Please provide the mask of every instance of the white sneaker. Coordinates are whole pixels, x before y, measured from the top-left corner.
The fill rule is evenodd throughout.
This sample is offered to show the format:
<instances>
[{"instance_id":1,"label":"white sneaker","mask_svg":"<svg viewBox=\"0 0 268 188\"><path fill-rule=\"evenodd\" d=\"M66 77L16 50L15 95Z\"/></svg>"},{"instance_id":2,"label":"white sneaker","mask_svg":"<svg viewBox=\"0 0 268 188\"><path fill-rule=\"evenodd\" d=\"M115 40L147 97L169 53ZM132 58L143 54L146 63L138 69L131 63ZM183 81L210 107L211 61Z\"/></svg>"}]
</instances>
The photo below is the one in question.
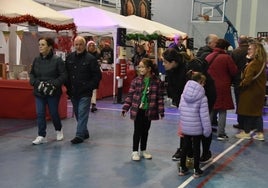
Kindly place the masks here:
<instances>
[{"instance_id":1,"label":"white sneaker","mask_svg":"<svg viewBox=\"0 0 268 188\"><path fill-rule=\"evenodd\" d=\"M132 153L131 157L133 161L139 161L140 159L139 153L136 151L132 152Z\"/></svg>"},{"instance_id":2,"label":"white sneaker","mask_svg":"<svg viewBox=\"0 0 268 188\"><path fill-rule=\"evenodd\" d=\"M56 131L56 140L59 141L63 140L64 136L63 133L63 129L59 130L61 131Z\"/></svg>"},{"instance_id":3,"label":"white sneaker","mask_svg":"<svg viewBox=\"0 0 268 188\"><path fill-rule=\"evenodd\" d=\"M37 145L42 144L47 142L47 139L45 137L41 136L37 136L35 140L31 142L33 143L31 144Z\"/></svg>"},{"instance_id":4,"label":"white sneaker","mask_svg":"<svg viewBox=\"0 0 268 188\"><path fill-rule=\"evenodd\" d=\"M255 135L252 137L256 140L264 141L265 140L264 135L262 132L257 132L256 135Z\"/></svg>"},{"instance_id":5,"label":"white sneaker","mask_svg":"<svg viewBox=\"0 0 268 188\"><path fill-rule=\"evenodd\" d=\"M141 151L141 156L146 159L152 159L152 156L148 151L144 150L146 151Z\"/></svg>"}]
</instances>

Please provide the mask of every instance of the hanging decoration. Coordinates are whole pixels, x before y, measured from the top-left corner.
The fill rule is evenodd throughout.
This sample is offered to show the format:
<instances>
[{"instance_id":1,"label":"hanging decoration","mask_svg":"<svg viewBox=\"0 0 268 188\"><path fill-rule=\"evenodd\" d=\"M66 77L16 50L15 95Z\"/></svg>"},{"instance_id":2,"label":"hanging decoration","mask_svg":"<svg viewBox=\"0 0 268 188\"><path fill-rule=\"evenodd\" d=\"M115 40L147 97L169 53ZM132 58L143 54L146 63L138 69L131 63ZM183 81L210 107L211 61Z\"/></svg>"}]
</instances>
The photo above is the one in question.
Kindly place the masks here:
<instances>
[{"instance_id":1,"label":"hanging decoration","mask_svg":"<svg viewBox=\"0 0 268 188\"><path fill-rule=\"evenodd\" d=\"M126 40L130 40L141 41L139 40L147 41L158 40L160 37L165 38L166 41L173 41L174 39L174 37L165 37L165 36L154 33L155 34L150 34L146 35L142 34L127 34L126 36Z\"/></svg>"},{"instance_id":2,"label":"hanging decoration","mask_svg":"<svg viewBox=\"0 0 268 188\"><path fill-rule=\"evenodd\" d=\"M10 34L10 31L2 31L5 39L6 41L7 42L9 38Z\"/></svg>"},{"instance_id":3,"label":"hanging decoration","mask_svg":"<svg viewBox=\"0 0 268 188\"><path fill-rule=\"evenodd\" d=\"M61 25L52 24L42 21L38 19L33 16L26 14L28 15L24 15L10 18L5 16L0 15L0 22L3 22L8 24L9 27L11 24L15 24L27 22L32 24L39 25L39 26L53 30L54 30L57 32L61 31L62 30L73 30L74 37L76 34L76 27L74 23L69 24L65 24Z\"/></svg>"},{"instance_id":4,"label":"hanging decoration","mask_svg":"<svg viewBox=\"0 0 268 188\"><path fill-rule=\"evenodd\" d=\"M30 22L28 22L29 27L29 31L32 35L34 38L35 38L38 32L38 25L34 23Z\"/></svg>"},{"instance_id":5,"label":"hanging decoration","mask_svg":"<svg viewBox=\"0 0 268 188\"><path fill-rule=\"evenodd\" d=\"M21 41L23 39L23 35L24 31L23 30L20 30L16 31L17 36L20 38Z\"/></svg>"},{"instance_id":6,"label":"hanging decoration","mask_svg":"<svg viewBox=\"0 0 268 188\"><path fill-rule=\"evenodd\" d=\"M72 38L68 36L58 36L55 40L55 44L54 48L60 51L64 52L69 53L71 52L72 42Z\"/></svg>"}]
</instances>

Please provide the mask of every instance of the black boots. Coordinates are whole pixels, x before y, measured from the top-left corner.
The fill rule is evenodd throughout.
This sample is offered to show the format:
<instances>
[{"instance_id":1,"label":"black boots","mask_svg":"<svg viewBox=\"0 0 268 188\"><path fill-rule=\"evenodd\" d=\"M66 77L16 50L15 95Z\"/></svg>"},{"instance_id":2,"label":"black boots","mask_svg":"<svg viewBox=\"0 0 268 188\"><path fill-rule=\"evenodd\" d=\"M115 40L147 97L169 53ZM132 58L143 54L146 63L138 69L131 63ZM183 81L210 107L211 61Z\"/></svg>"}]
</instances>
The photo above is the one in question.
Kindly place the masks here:
<instances>
[{"instance_id":1,"label":"black boots","mask_svg":"<svg viewBox=\"0 0 268 188\"><path fill-rule=\"evenodd\" d=\"M91 112L93 113L99 109L96 108L96 104L92 103L91 108Z\"/></svg>"}]
</instances>

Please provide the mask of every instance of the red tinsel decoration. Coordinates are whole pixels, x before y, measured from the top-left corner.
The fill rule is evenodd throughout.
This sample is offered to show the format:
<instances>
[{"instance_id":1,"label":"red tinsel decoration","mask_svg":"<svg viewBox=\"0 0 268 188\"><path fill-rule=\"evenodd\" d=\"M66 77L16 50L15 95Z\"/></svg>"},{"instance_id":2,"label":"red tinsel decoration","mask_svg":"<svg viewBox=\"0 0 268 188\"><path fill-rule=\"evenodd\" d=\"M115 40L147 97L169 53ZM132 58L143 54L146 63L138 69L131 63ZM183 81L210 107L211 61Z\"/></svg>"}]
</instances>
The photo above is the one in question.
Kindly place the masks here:
<instances>
[{"instance_id":1,"label":"red tinsel decoration","mask_svg":"<svg viewBox=\"0 0 268 188\"><path fill-rule=\"evenodd\" d=\"M62 30L73 30L73 34L76 35L76 25L73 23L69 24L65 24L61 25L52 24L42 21L38 19L33 16L26 14L28 15L19 16L11 18L4 16L0 15L0 22L3 22L8 24L9 27L12 24L16 24L21 23L28 22L34 25L34 24L39 25L46 28L53 30L54 30L57 32L61 31Z\"/></svg>"}]
</instances>

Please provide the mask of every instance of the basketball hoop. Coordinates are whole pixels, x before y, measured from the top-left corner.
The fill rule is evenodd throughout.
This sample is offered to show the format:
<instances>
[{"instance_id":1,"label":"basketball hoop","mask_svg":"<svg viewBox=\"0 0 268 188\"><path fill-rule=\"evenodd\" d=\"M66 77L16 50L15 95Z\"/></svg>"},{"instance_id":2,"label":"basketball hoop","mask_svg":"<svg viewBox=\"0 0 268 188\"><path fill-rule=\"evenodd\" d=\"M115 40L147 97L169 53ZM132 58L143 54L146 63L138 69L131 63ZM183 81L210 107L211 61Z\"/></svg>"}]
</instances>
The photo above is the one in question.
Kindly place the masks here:
<instances>
[{"instance_id":1,"label":"basketball hoop","mask_svg":"<svg viewBox=\"0 0 268 188\"><path fill-rule=\"evenodd\" d=\"M204 21L207 22L209 21L209 16L204 14L204 15L199 14L198 16Z\"/></svg>"},{"instance_id":2,"label":"basketball hoop","mask_svg":"<svg viewBox=\"0 0 268 188\"><path fill-rule=\"evenodd\" d=\"M191 22L194 23L223 23L225 20L225 6L226 0L212 0L214 1L208 0L192 0L192 5Z\"/></svg>"}]
</instances>

